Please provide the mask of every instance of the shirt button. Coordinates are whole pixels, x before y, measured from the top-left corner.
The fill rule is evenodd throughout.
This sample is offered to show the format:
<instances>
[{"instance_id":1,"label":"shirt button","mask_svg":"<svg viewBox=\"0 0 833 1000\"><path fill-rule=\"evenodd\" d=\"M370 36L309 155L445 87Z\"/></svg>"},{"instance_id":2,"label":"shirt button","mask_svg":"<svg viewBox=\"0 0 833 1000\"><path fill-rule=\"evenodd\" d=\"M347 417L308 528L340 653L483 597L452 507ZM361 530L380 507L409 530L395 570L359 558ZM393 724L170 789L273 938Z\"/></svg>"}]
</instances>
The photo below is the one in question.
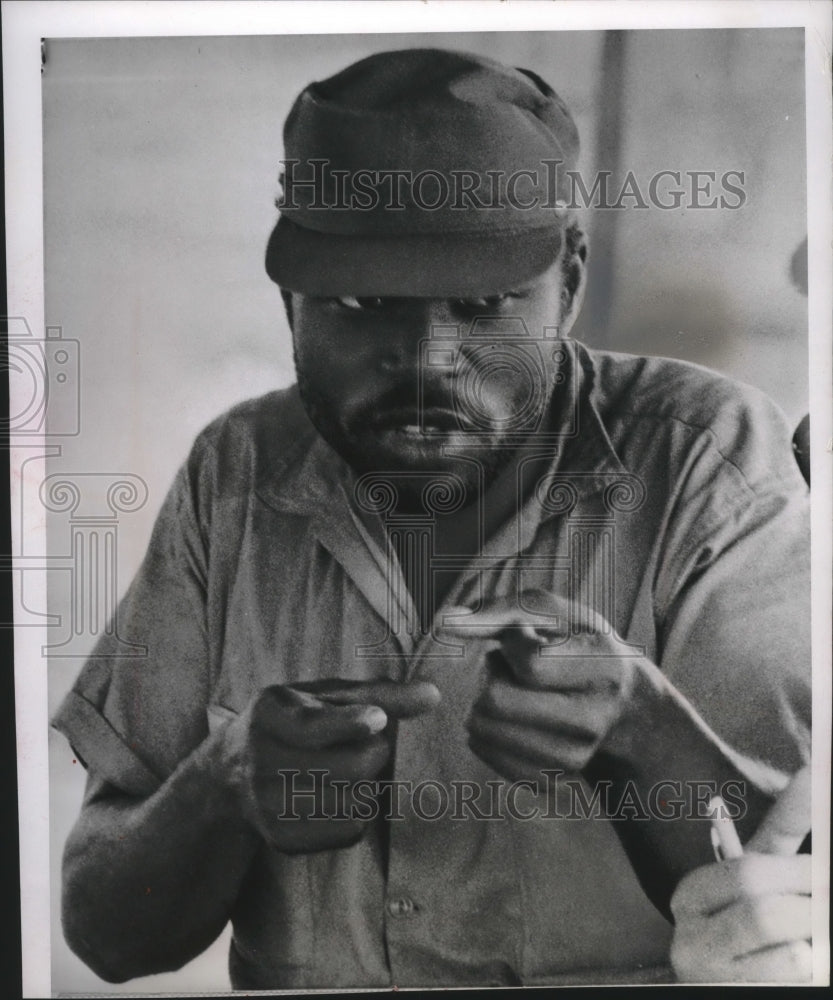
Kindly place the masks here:
<instances>
[{"instance_id":1,"label":"shirt button","mask_svg":"<svg viewBox=\"0 0 833 1000\"><path fill-rule=\"evenodd\" d=\"M397 917L413 915L417 910L417 906L411 898L407 897L400 897L400 898L388 900L388 911L391 915Z\"/></svg>"}]
</instances>

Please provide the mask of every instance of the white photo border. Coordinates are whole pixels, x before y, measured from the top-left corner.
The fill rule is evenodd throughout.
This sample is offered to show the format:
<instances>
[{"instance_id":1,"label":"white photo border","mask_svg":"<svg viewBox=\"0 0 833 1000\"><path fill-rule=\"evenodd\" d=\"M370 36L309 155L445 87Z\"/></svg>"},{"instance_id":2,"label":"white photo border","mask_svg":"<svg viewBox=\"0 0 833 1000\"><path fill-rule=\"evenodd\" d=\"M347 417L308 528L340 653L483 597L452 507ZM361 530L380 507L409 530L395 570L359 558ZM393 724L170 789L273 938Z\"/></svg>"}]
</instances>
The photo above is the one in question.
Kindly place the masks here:
<instances>
[{"instance_id":1,"label":"white photo border","mask_svg":"<svg viewBox=\"0 0 833 1000\"><path fill-rule=\"evenodd\" d=\"M765 2L667 2L635 5L609 2L551 4L492 0L465 2L297 2L293 3L199 2L27 2L11 0L2 7L8 282L8 315L25 317L33 331L44 331L43 221L40 43L42 37L216 35L430 31L556 30L803 26L806 31L807 174L810 361L812 432L813 571L814 575L813 800L814 886L829 887L831 683L831 487L833 483L833 398L831 252L833 225L830 69L831 9L829 3ZM48 853L47 673L33 668L45 639L39 628L16 630L15 657L24 996L50 996L50 915ZM828 895L821 891L814 894L814 982L826 984L829 970ZM20 482L12 482L12 512L20 502ZM19 551L19 525L12 519L13 551ZM42 475L45 463L27 465L34 477ZM45 583L42 592L28 594L46 605Z\"/></svg>"}]
</instances>

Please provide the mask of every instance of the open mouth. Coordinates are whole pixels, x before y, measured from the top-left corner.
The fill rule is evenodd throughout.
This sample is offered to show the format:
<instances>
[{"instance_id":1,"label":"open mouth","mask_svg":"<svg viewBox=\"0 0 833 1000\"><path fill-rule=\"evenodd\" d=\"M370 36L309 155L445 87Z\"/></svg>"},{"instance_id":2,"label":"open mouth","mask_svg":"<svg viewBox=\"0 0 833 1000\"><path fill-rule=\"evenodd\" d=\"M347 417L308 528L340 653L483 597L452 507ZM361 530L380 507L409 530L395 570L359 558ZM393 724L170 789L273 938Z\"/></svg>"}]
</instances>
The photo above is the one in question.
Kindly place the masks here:
<instances>
[{"instance_id":1,"label":"open mouth","mask_svg":"<svg viewBox=\"0 0 833 1000\"><path fill-rule=\"evenodd\" d=\"M392 432L407 438L417 439L433 435L455 433L465 429L457 414L452 409L436 408L418 410L401 408L403 409L388 410L376 416L373 422L373 429L379 433Z\"/></svg>"},{"instance_id":2,"label":"open mouth","mask_svg":"<svg viewBox=\"0 0 833 1000\"><path fill-rule=\"evenodd\" d=\"M421 424L409 423L405 424L389 425L382 430L390 431L408 437L418 438L451 433L460 429L456 424L452 426L434 423L425 423Z\"/></svg>"}]
</instances>

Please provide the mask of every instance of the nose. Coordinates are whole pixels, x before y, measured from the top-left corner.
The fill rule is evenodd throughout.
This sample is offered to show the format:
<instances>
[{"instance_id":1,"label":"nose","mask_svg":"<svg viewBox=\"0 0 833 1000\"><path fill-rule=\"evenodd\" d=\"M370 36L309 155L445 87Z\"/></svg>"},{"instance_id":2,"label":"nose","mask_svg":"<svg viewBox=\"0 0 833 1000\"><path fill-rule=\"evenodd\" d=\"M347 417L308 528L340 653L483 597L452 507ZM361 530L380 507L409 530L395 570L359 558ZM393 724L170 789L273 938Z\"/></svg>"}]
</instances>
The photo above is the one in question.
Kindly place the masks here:
<instances>
[{"instance_id":1,"label":"nose","mask_svg":"<svg viewBox=\"0 0 833 1000\"><path fill-rule=\"evenodd\" d=\"M379 360L382 368L389 371L415 370L420 363L420 344L438 333L437 328L442 327L457 326L452 302L441 299L408 299L403 302L385 333L385 342L380 351Z\"/></svg>"}]
</instances>

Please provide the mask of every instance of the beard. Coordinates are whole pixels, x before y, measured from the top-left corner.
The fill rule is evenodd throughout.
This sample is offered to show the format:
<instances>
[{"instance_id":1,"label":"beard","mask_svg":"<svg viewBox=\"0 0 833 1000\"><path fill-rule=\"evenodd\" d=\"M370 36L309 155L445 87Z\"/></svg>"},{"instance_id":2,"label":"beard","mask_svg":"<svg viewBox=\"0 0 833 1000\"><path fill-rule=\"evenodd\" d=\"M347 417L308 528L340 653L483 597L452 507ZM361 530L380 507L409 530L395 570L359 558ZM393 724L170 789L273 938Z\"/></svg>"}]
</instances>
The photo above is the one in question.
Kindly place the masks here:
<instances>
[{"instance_id":1,"label":"beard","mask_svg":"<svg viewBox=\"0 0 833 1000\"><path fill-rule=\"evenodd\" d=\"M396 386L389 389L345 419L340 409L299 361L296 352L295 365L300 398L310 420L325 442L360 476L376 472L382 478L389 476L398 499L397 511L423 514L425 490L434 477L438 486L452 475L460 481L464 496L463 506L468 506L493 485L515 456L517 449L502 442L502 435L495 430L491 440L478 428L477 443L466 443L465 428L443 434L434 433L421 443L419 435L408 433L406 442L403 434L393 429L393 422L403 412L402 401L413 394L413 386ZM443 404L447 406L447 395L443 394Z\"/></svg>"}]
</instances>

